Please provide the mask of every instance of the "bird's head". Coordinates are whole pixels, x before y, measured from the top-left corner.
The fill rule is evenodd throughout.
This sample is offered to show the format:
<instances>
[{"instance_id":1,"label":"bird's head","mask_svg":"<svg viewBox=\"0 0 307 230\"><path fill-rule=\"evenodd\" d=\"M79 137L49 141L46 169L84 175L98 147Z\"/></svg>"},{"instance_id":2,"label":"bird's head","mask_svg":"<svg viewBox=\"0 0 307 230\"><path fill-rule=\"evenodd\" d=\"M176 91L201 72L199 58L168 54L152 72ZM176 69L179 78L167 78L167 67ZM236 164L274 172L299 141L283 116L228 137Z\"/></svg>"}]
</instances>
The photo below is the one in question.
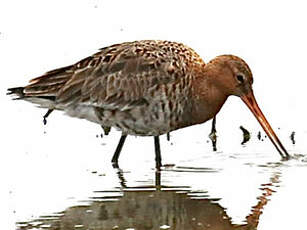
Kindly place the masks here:
<instances>
[{"instance_id":1,"label":"bird's head","mask_svg":"<svg viewBox=\"0 0 307 230\"><path fill-rule=\"evenodd\" d=\"M211 60L205 68L206 68L207 73L211 80L212 84L214 84L217 89L225 95L228 96L232 95L240 97L254 115L265 131L280 154L284 158L289 158L289 155L286 150L281 143L260 109L257 103L252 90L253 78L252 73L249 67L245 61L238 57L231 55L221 55Z\"/></svg>"},{"instance_id":2,"label":"bird's head","mask_svg":"<svg viewBox=\"0 0 307 230\"><path fill-rule=\"evenodd\" d=\"M252 91L253 78L252 73L249 67L244 60L236 56L230 55L222 55L215 58L209 62L206 68L210 71L210 75L214 77L214 84L228 96L233 95L241 97L243 95L247 94Z\"/></svg>"}]
</instances>

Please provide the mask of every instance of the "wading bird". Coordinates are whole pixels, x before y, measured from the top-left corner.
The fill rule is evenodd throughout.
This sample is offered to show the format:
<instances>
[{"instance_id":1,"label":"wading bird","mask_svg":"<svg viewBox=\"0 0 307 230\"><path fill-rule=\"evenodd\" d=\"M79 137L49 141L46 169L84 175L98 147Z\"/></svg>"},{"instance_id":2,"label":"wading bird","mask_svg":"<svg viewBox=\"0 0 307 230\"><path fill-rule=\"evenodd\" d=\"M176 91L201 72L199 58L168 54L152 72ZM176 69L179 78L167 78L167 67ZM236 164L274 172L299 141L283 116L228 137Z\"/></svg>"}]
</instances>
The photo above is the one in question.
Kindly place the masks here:
<instances>
[{"instance_id":1,"label":"wading bird","mask_svg":"<svg viewBox=\"0 0 307 230\"><path fill-rule=\"evenodd\" d=\"M146 40L118 44L103 48L98 52L72 65L50 71L39 77L32 79L27 86L8 89L8 94L14 94L19 99L29 101L49 110L44 117L45 118L54 110L62 110L69 116L81 118L100 124L107 132L112 126L122 131L122 135L112 159L113 163L117 164L119 156L127 135L146 136L154 136L156 159L156 166L160 167L161 163L159 136L177 129L205 122L215 117L228 97L232 95L240 97L255 116L283 159L289 156L255 101L252 87L253 79L251 71L247 64L241 58L231 55L222 55L215 58L206 64L194 50L180 43L166 41Z\"/></svg>"}]
</instances>

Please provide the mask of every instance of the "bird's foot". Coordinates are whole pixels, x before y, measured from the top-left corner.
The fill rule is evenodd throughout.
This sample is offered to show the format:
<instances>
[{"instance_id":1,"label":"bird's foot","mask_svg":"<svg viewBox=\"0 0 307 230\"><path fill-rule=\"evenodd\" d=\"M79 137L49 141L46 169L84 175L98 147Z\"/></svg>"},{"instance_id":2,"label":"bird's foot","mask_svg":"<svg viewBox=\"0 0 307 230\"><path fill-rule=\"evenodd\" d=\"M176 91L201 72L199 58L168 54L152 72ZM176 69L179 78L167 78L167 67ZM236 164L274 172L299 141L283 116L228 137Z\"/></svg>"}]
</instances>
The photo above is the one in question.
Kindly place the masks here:
<instances>
[{"instance_id":1,"label":"bird's foot","mask_svg":"<svg viewBox=\"0 0 307 230\"><path fill-rule=\"evenodd\" d=\"M209 137L212 143L213 151L217 151L216 142L217 144L217 134L216 130L212 130L210 134L209 133Z\"/></svg>"}]
</instances>

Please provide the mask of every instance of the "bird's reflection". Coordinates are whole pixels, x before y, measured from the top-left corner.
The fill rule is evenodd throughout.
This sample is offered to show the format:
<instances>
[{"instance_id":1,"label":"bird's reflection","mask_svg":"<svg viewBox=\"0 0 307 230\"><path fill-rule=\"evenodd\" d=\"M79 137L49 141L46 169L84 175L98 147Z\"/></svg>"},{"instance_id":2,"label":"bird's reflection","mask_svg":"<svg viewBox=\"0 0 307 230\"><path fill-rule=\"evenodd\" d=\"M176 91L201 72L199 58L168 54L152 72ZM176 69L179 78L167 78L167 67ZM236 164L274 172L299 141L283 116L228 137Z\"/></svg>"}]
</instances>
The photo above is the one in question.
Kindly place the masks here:
<instances>
[{"instance_id":1,"label":"bird's reflection","mask_svg":"<svg viewBox=\"0 0 307 230\"><path fill-rule=\"evenodd\" d=\"M228 216L225 210L221 205L217 203L217 199L210 199L205 190L194 192L187 187L169 187L161 185L161 175L165 171L156 169L155 172L155 182L153 186L133 187L127 187L124 172L118 168L116 170L121 187L113 191L99 191L95 192L96 196L92 197L87 205L69 207L65 211L46 217L42 217L38 219L27 222L18 223L17 226L19 230L34 229L52 229L50 230L63 229L67 230L74 229L91 229L96 230L127 229L148 230L163 229L186 230L218 229L219 230L228 229L257 229L259 219L264 207L269 201L268 197L274 192L272 188L279 182L280 173L274 173L270 179L270 182L261 185L262 194L258 199L258 203L251 209L251 214L246 217L246 223L242 225L238 225L232 224L231 217Z\"/></svg>"}]
</instances>

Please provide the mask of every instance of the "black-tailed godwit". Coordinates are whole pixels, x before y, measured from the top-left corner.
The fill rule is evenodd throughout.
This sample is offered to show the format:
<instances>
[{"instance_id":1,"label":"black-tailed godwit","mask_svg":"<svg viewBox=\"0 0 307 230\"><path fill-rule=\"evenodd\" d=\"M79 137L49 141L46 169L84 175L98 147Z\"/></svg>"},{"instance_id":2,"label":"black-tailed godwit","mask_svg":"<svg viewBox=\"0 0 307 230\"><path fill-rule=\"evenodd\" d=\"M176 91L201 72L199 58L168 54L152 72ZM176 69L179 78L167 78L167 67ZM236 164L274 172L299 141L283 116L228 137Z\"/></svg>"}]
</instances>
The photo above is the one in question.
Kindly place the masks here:
<instances>
[{"instance_id":1,"label":"black-tailed godwit","mask_svg":"<svg viewBox=\"0 0 307 230\"><path fill-rule=\"evenodd\" d=\"M22 99L37 104L41 107L49 109L43 120L54 110L62 110L69 116L83 118L101 125L107 133L112 126L122 131L122 135L111 162L117 164L119 156L127 135L148 136L154 136L156 159L156 165L161 166L161 160L159 136L177 129L205 122L215 117L229 96L234 95L240 97L255 116L282 157L287 159L289 155L259 108L253 94L252 86L253 80L251 71L247 64L240 58L232 55L223 55L215 58L206 64L194 50L180 43L165 41L147 40L118 44L103 48L98 52L72 65L50 71L39 77L32 79L27 86L8 89L9 93L17 95L17 99Z\"/></svg>"}]
</instances>

